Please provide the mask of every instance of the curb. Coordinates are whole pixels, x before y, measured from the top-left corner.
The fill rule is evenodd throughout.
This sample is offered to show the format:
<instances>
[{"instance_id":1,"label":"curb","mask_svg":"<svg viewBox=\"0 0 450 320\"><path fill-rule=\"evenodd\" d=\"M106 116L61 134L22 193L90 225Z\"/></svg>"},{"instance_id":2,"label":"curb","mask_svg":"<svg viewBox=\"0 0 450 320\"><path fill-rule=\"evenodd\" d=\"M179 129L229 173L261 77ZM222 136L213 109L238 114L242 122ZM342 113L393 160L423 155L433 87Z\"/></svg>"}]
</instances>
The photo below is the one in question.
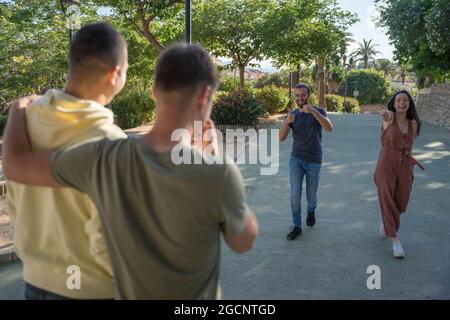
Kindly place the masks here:
<instances>
[{"instance_id":1,"label":"curb","mask_svg":"<svg viewBox=\"0 0 450 320\"><path fill-rule=\"evenodd\" d=\"M19 259L15 252L14 248L12 244L11 244L4 248L0 248L0 266L2 265L16 261Z\"/></svg>"}]
</instances>

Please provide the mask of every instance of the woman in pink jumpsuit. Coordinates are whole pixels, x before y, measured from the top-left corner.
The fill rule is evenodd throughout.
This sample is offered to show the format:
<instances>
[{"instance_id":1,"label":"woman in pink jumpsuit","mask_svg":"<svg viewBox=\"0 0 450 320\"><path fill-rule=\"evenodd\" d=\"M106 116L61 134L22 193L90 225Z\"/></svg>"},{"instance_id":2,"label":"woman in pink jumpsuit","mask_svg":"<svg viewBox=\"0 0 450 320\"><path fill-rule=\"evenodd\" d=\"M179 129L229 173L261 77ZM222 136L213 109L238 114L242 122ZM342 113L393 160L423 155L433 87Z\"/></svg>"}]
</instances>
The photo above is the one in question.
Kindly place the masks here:
<instances>
[{"instance_id":1,"label":"woman in pink jumpsuit","mask_svg":"<svg viewBox=\"0 0 450 320\"><path fill-rule=\"evenodd\" d=\"M381 141L382 147L377 165L375 171L374 178L377 188L382 220L380 227L380 232L384 235L389 237L393 242L393 255L398 258L402 258L406 255L397 236L400 224L400 215L406 211L414 179L413 168L416 163L423 171L423 167L412 156L412 148L414 140L420 134L421 123L416 110L414 102L410 94L406 91L400 91L395 94L388 103L388 110L384 110L381 114L383 118L383 126L381 136Z\"/></svg>"}]
</instances>

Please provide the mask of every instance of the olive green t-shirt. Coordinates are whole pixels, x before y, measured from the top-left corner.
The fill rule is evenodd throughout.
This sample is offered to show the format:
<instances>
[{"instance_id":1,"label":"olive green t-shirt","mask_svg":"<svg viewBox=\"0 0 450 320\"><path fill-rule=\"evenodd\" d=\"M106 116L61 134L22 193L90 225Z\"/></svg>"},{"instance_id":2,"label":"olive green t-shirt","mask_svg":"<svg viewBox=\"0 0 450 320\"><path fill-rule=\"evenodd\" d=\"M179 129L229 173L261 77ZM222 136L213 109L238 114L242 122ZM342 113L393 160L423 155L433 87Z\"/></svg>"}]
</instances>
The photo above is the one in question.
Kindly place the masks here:
<instances>
[{"instance_id":1,"label":"olive green t-shirt","mask_svg":"<svg viewBox=\"0 0 450 320\"><path fill-rule=\"evenodd\" d=\"M117 286L119 299L218 299L219 281L220 233L236 235L242 231L246 221L247 210L243 180L236 164L173 164L170 152L161 154L155 153L140 139L131 138L114 141L104 140L87 144L73 149L54 153L49 162L53 176L58 183L88 193L96 205L101 216ZM192 153L199 152L191 149Z\"/></svg>"}]
</instances>

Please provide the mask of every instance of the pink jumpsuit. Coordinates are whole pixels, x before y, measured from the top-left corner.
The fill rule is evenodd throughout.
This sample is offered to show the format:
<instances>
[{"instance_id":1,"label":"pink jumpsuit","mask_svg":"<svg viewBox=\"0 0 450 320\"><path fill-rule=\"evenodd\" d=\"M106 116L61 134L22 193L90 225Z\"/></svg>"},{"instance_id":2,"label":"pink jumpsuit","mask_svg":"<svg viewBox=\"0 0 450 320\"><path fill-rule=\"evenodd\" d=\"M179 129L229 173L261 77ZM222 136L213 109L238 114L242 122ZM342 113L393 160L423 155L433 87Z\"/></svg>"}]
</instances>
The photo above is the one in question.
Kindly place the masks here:
<instances>
[{"instance_id":1,"label":"pink jumpsuit","mask_svg":"<svg viewBox=\"0 0 450 320\"><path fill-rule=\"evenodd\" d=\"M400 215L406 211L414 179L413 170L414 165L417 164L423 170L424 168L411 155L413 143L413 129L411 121L408 121L408 134L401 132L395 116L392 124L381 133L381 141L382 147L374 175L374 179L378 190L378 195L384 229L387 236L392 238L396 237L400 224Z\"/></svg>"}]
</instances>

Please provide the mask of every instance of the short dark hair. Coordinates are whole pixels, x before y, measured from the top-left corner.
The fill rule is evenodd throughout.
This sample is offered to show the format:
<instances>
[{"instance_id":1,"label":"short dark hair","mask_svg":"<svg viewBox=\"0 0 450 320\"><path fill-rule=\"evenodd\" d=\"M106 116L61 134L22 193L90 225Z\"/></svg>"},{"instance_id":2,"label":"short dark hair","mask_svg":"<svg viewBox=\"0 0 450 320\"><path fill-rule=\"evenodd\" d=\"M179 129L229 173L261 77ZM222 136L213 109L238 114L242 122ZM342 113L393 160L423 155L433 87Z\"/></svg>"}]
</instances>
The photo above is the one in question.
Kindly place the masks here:
<instances>
[{"instance_id":1,"label":"short dark hair","mask_svg":"<svg viewBox=\"0 0 450 320\"><path fill-rule=\"evenodd\" d=\"M70 47L69 60L69 65L71 70L86 71L94 69L100 70L113 68L121 64L125 58L125 50L127 46L126 41L120 33L115 30L112 26L106 23L94 23L82 27L75 35Z\"/></svg>"},{"instance_id":2,"label":"short dark hair","mask_svg":"<svg viewBox=\"0 0 450 320\"><path fill-rule=\"evenodd\" d=\"M309 86L303 83L298 83L300 84L297 84L295 88L297 89L301 89L302 88L307 90L308 95L310 95L310 90Z\"/></svg>"},{"instance_id":3,"label":"short dark hair","mask_svg":"<svg viewBox=\"0 0 450 320\"><path fill-rule=\"evenodd\" d=\"M177 43L165 49L160 55L156 63L155 78L155 87L163 91L168 91L184 89L196 90L200 87L207 86L211 86L213 90L217 87L219 80L217 70L210 56L206 50L199 45L195 44Z\"/></svg>"}]
</instances>

